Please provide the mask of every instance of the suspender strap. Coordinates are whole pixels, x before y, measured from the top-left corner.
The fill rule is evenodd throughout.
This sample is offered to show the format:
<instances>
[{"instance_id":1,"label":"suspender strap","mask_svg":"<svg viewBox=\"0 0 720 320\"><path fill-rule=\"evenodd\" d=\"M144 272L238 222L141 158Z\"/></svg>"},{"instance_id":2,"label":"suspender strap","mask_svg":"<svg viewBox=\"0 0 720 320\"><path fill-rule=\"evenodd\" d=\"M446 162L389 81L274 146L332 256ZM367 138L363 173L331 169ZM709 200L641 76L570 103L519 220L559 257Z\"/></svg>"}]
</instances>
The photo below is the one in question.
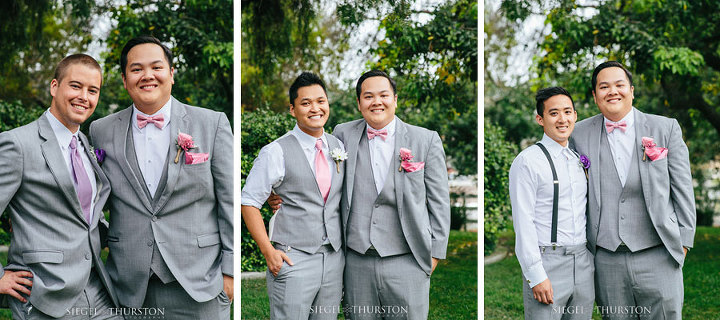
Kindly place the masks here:
<instances>
[{"instance_id":1,"label":"suspender strap","mask_svg":"<svg viewBox=\"0 0 720 320\"><path fill-rule=\"evenodd\" d=\"M552 215L551 236L551 243L554 249L557 243L557 232L558 210L559 184L559 182L554 164L549 153L545 147L539 142L535 144L540 147L547 159L549 163L552 170L553 178L554 191L553 192L553 211Z\"/></svg>"}]
</instances>

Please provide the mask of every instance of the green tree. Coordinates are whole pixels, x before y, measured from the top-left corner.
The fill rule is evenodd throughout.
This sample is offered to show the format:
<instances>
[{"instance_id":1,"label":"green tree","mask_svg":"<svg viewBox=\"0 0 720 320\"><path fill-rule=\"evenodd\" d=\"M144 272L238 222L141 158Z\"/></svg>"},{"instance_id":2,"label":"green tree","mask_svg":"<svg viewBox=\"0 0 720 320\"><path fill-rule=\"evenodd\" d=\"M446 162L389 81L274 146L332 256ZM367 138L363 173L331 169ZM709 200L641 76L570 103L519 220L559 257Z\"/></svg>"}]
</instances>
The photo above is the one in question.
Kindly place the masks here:
<instances>
[{"instance_id":1,"label":"green tree","mask_svg":"<svg viewBox=\"0 0 720 320\"><path fill-rule=\"evenodd\" d=\"M495 249L499 233L506 229L509 224L511 215L509 196L509 170L513 160L517 152L517 147L504 139L505 134L504 130L488 121L485 121L484 130L484 209L484 233L485 255L489 254Z\"/></svg>"}]
</instances>

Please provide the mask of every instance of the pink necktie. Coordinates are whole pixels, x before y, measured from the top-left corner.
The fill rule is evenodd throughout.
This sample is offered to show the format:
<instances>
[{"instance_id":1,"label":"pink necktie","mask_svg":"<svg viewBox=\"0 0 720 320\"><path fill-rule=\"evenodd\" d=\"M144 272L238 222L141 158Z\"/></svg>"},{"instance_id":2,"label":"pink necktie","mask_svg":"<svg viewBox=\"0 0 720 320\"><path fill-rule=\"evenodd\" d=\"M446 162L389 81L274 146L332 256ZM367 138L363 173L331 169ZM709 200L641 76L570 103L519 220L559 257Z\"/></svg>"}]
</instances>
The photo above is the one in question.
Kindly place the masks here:
<instances>
[{"instance_id":1,"label":"pink necktie","mask_svg":"<svg viewBox=\"0 0 720 320\"><path fill-rule=\"evenodd\" d=\"M610 122L609 121L605 123L607 133L612 133L613 130L617 128L619 128L623 133L626 131L627 125L625 121L621 121L616 123Z\"/></svg>"},{"instance_id":2,"label":"pink necktie","mask_svg":"<svg viewBox=\"0 0 720 320\"><path fill-rule=\"evenodd\" d=\"M149 123L153 123L158 129L162 129L164 122L164 118L163 114L159 114L154 116L145 116L141 114L137 114L138 127L142 129L143 128Z\"/></svg>"},{"instance_id":3,"label":"pink necktie","mask_svg":"<svg viewBox=\"0 0 720 320\"><path fill-rule=\"evenodd\" d=\"M315 163L315 172L317 184L322 195L324 200L326 201L328 196L331 184L331 180L329 167L325 157L322 150L323 143L321 139L317 139L315 147L316 148Z\"/></svg>"},{"instance_id":4,"label":"pink necktie","mask_svg":"<svg viewBox=\"0 0 720 320\"><path fill-rule=\"evenodd\" d=\"M367 131L367 136L369 140L371 140L375 137L377 136L381 138L385 142L388 135L388 133L386 129L378 130L376 130L372 128L368 128Z\"/></svg>"},{"instance_id":5,"label":"pink necktie","mask_svg":"<svg viewBox=\"0 0 720 320\"><path fill-rule=\"evenodd\" d=\"M73 136L70 143L71 161L76 192L85 218L89 224L92 196L92 186L86 171L85 170L79 151L77 149L77 140L76 136Z\"/></svg>"}]
</instances>

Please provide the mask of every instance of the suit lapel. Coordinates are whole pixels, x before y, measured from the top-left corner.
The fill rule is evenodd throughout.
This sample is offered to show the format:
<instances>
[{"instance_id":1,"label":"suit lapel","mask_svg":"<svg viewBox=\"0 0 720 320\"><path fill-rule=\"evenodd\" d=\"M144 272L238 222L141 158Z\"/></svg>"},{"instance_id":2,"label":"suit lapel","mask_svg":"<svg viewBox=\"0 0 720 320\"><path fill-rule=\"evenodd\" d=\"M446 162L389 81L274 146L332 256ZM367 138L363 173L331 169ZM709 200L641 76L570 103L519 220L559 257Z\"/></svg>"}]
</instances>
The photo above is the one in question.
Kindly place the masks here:
<instances>
[{"instance_id":1,"label":"suit lapel","mask_svg":"<svg viewBox=\"0 0 720 320\"><path fill-rule=\"evenodd\" d=\"M133 107L132 106L121 111L114 125L114 138L117 143L113 144L121 147L114 151L119 155L118 160L121 170L141 201L148 211L152 211L150 201L144 191L143 186L137 176L142 173L134 171L128 160L128 156L126 152L127 148L127 136L132 134L130 127Z\"/></svg>"},{"instance_id":2,"label":"suit lapel","mask_svg":"<svg viewBox=\"0 0 720 320\"><path fill-rule=\"evenodd\" d=\"M643 193L645 199L652 199L651 194L651 186L650 181L649 166L642 161L643 157L642 137L651 137L652 135L651 129L647 123L645 114L635 109L630 112L635 112L635 128L636 138L634 152L638 160L640 177ZM650 212L650 206L646 206Z\"/></svg>"},{"instance_id":3,"label":"suit lapel","mask_svg":"<svg viewBox=\"0 0 720 320\"><path fill-rule=\"evenodd\" d=\"M63 194L71 205L74 212L82 221L86 223L72 180L73 179L67 169L63 154L60 148L54 133L46 116L41 116L39 122L39 135L45 140L41 145L43 156L55 180Z\"/></svg>"},{"instance_id":4,"label":"suit lapel","mask_svg":"<svg viewBox=\"0 0 720 320\"><path fill-rule=\"evenodd\" d=\"M591 131L588 136L588 140L586 145L591 146L587 149L589 150L590 166L590 177L595 177L592 179L592 184L597 203L600 203L600 170L599 165L600 145L601 135L604 134L603 126L604 118L601 114L595 118L591 124Z\"/></svg>"},{"instance_id":5,"label":"suit lapel","mask_svg":"<svg viewBox=\"0 0 720 320\"><path fill-rule=\"evenodd\" d=\"M93 220L91 226L96 224L99 220L99 215L102 214L102 206L98 203L104 204L106 201L109 194L109 181L104 173L99 166L94 150L91 150L91 146L86 136L81 131L79 135L85 149L86 155L87 155L92 167L96 181L96 196L94 200Z\"/></svg>"},{"instance_id":6,"label":"suit lapel","mask_svg":"<svg viewBox=\"0 0 720 320\"><path fill-rule=\"evenodd\" d=\"M331 159L329 163L328 162L331 172L331 188L329 192L331 194L336 192L337 188L342 188L340 181L342 177L340 173L338 173L338 165L342 166L342 163L337 163ZM329 134L325 133L325 136L328 143L328 150L332 155L332 150L339 147L335 140L331 138Z\"/></svg>"},{"instance_id":7,"label":"suit lapel","mask_svg":"<svg viewBox=\"0 0 720 320\"><path fill-rule=\"evenodd\" d=\"M185 164L184 157L185 150L183 151L177 163L175 163L175 157L177 153L176 139L179 131L185 133L192 135L193 133L189 132L189 123L190 119L188 118L185 106L173 97L171 97L172 102L171 119L169 126L171 137L166 161L167 173L167 178L161 195L151 212L156 213L162 209L169 199L174 191L175 186L179 176L181 167Z\"/></svg>"},{"instance_id":8,"label":"suit lapel","mask_svg":"<svg viewBox=\"0 0 720 320\"><path fill-rule=\"evenodd\" d=\"M396 123L395 142L393 154L391 158L391 165L390 170L392 170L395 184L396 202L398 210L398 214L402 222L403 211L401 205L403 202L403 192L405 184L403 180L404 174L399 168L399 161L395 160L399 158L399 148L409 145L409 140L406 135L407 131L406 125L398 118L396 118Z\"/></svg>"},{"instance_id":9,"label":"suit lapel","mask_svg":"<svg viewBox=\"0 0 720 320\"><path fill-rule=\"evenodd\" d=\"M348 137L345 144L346 149L348 153L348 158L346 168L346 173L345 175L347 190L348 205L352 203L352 199L354 183L354 178L356 170L358 151L361 138L366 126L366 122L364 121L358 121L352 129L348 133Z\"/></svg>"}]
</instances>

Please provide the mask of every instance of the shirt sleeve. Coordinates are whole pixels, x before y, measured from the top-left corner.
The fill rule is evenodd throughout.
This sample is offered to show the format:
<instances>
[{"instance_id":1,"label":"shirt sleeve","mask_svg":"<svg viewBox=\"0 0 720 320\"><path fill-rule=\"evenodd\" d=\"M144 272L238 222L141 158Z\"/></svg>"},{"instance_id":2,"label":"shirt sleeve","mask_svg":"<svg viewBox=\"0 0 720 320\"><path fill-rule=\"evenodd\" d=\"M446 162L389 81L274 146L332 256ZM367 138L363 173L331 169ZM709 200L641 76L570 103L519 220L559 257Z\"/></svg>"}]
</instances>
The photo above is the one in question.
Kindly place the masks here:
<instances>
[{"instance_id":1,"label":"shirt sleeve","mask_svg":"<svg viewBox=\"0 0 720 320\"><path fill-rule=\"evenodd\" d=\"M241 205L251 206L260 209L270 195L273 188L279 186L283 179L285 174L283 151L278 143L274 142L262 148L255 160L242 189L241 198Z\"/></svg>"},{"instance_id":2,"label":"shirt sleeve","mask_svg":"<svg viewBox=\"0 0 720 320\"><path fill-rule=\"evenodd\" d=\"M526 159L520 155L514 160L509 173L509 181L510 195L512 210L513 224L516 235L515 251L524 276L531 288L547 279L547 275L543 267L538 242L537 234L534 222L535 218L535 212L536 194L538 186L537 176L533 172Z\"/></svg>"}]
</instances>

